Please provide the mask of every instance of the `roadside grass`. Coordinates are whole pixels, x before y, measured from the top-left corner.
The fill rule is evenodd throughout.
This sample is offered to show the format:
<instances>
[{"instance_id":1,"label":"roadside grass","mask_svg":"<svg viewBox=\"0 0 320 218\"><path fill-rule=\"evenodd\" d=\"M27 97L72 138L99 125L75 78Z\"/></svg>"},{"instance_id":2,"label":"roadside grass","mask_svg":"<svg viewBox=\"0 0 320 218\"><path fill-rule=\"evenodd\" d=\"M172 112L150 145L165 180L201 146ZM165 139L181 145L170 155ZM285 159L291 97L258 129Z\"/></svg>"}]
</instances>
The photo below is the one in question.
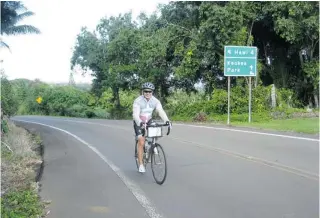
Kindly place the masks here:
<instances>
[{"instance_id":1,"label":"roadside grass","mask_svg":"<svg viewBox=\"0 0 320 218\"><path fill-rule=\"evenodd\" d=\"M252 127L270 130L289 131L301 133L314 134L319 134L319 118L315 117L317 118L298 118L292 119L274 120L263 122L255 122L249 123L239 122L233 123L231 124L235 126Z\"/></svg>"},{"instance_id":2,"label":"roadside grass","mask_svg":"<svg viewBox=\"0 0 320 218\"><path fill-rule=\"evenodd\" d=\"M319 134L319 117L304 117L275 119L270 118L269 114L263 113L252 113L252 122L248 124L248 114L230 114L230 124L233 126L243 127L256 128L268 130L287 131L310 134ZM202 120L201 117L196 122L194 117L187 116L183 115L175 115L170 117L173 122L206 124L225 125L227 124L227 115L225 114L222 115L215 114L204 117ZM75 118L77 117L57 116L52 116L59 118ZM93 119L98 119L109 120L105 118L95 118ZM156 113L156 119L160 119ZM130 119L129 117L125 119Z\"/></svg>"},{"instance_id":3,"label":"roadside grass","mask_svg":"<svg viewBox=\"0 0 320 218\"><path fill-rule=\"evenodd\" d=\"M248 122L248 114L230 114L230 126L256 128L268 130L287 131L300 133L313 134L319 134L319 117L301 117L293 118L273 119L269 117L264 114L253 114L251 123ZM192 118L185 116L174 116L172 120L179 122L201 123L204 124L227 125L227 115L218 115L204 116L198 115L197 119Z\"/></svg>"},{"instance_id":4,"label":"roadside grass","mask_svg":"<svg viewBox=\"0 0 320 218\"><path fill-rule=\"evenodd\" d=\"M24 129L16 126L11 122L7 120L8 128L8 132L2 135L1 140L1 217L6 218L23 218L21 217L35 218L44 216L45 203L40 198L38 195L38 184L36 181L37 174L39 171L42 161L40 150L40 138L29 133Z\"/></svg>"}]
</instances>

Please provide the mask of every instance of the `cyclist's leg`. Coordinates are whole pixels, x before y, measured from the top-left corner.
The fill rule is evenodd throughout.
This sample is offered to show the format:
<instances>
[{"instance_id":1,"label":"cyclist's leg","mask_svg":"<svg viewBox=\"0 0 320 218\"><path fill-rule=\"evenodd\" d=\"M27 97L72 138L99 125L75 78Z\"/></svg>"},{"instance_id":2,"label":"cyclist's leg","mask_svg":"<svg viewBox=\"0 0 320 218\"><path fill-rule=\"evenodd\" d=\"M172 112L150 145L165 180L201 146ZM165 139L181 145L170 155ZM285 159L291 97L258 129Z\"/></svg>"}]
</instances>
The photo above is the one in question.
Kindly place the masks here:
<instances>
[{"instance_id":1,"label":"cyclist's leg","mask_svg":"<svg viewBox=\"0 0 320 218\"><path fill-rule=\"evenodd\" d=\"M142 135L142 131L143 131L139 126L138 127L134 121L134 128L136 137L138 141L138 159L139 165L142 165L143 163L142 159L143 157L143 147L145 142L145 138Z\"/></svg>"}]
</instances>

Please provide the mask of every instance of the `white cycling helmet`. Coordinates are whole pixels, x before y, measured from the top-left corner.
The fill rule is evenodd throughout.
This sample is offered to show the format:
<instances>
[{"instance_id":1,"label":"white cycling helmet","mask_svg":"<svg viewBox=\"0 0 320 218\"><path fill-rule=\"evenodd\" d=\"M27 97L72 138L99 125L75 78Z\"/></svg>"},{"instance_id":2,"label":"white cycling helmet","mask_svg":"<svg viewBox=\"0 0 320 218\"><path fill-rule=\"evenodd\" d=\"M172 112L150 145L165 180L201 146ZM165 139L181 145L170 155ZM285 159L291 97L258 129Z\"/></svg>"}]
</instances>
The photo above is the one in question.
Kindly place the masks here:
<instances>
[{"instance_id":1,"label":"white cycling helmet","mask_svg":"<svg viewBox=\"0 0 320 218\"><path fill-rule=\"evenodd\" d=\"M143 84L141 88L143 91L143 89L147 89L154 90L155 88L155 87L152 83L148 82L147 82Z\"/></svg>"}]
</instances>

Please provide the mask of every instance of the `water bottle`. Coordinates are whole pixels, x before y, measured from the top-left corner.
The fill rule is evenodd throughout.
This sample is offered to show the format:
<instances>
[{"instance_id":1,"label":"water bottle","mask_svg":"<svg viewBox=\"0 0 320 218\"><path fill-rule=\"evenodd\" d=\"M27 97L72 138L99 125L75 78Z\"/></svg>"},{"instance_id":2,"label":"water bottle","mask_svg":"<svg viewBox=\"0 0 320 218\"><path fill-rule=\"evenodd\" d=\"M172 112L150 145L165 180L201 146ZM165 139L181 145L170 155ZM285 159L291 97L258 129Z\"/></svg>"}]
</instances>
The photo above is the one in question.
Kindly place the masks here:
<instances>
[{"instance_id":1,"label":"water bottle","mask_svg":"<svg viewBox=\"0 0 320 218\"><path fill-rule=\"evenodd\" d=\"M146 159L148 159L149 152L150 146L148 142L146 140L145 142L145 149Z\"/></svg>"}]
</instances>

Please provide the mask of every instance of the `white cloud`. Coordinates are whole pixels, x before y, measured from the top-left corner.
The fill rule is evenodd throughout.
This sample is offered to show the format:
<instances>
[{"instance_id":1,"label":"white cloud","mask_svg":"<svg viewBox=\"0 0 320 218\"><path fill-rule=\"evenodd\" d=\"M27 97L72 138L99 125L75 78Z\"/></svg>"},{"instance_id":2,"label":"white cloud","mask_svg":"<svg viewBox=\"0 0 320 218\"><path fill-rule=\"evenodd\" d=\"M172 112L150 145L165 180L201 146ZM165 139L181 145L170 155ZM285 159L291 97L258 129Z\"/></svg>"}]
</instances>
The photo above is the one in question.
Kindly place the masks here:
<instances>
[{"instance_id":1,"label":"white cloud","mask_svg":"<svg viewBox=\"0 0 320 218\"><path fill-rule=\"evenodd\" d=\"M81 27L86 26L93 30L101 18L105 16L116 16L121 13L132 11L134 18L142 11L151 14L156 8L159 3L168 3L168 0L159 0L155 1L147 0L128 0L106 1L69 1L34 1L28 1L23 1L26 7L37 14L32 17L25 19L24 23L36 26L41 30L42 34L38 35L8 36L3 36L3 40L11 47L12 54L6 50L1 49L0 56L4 61L2 66L5 70L5 72L9 79L22 78L33 79L37 78L46 82L68 82L70 70L70 61L72 54L72 49L75 43L76 36L80 31ZM75 82L91 82L91 78L89 75L84 78L80 75L75 75Z\"/></svg>"}]
</instances>

